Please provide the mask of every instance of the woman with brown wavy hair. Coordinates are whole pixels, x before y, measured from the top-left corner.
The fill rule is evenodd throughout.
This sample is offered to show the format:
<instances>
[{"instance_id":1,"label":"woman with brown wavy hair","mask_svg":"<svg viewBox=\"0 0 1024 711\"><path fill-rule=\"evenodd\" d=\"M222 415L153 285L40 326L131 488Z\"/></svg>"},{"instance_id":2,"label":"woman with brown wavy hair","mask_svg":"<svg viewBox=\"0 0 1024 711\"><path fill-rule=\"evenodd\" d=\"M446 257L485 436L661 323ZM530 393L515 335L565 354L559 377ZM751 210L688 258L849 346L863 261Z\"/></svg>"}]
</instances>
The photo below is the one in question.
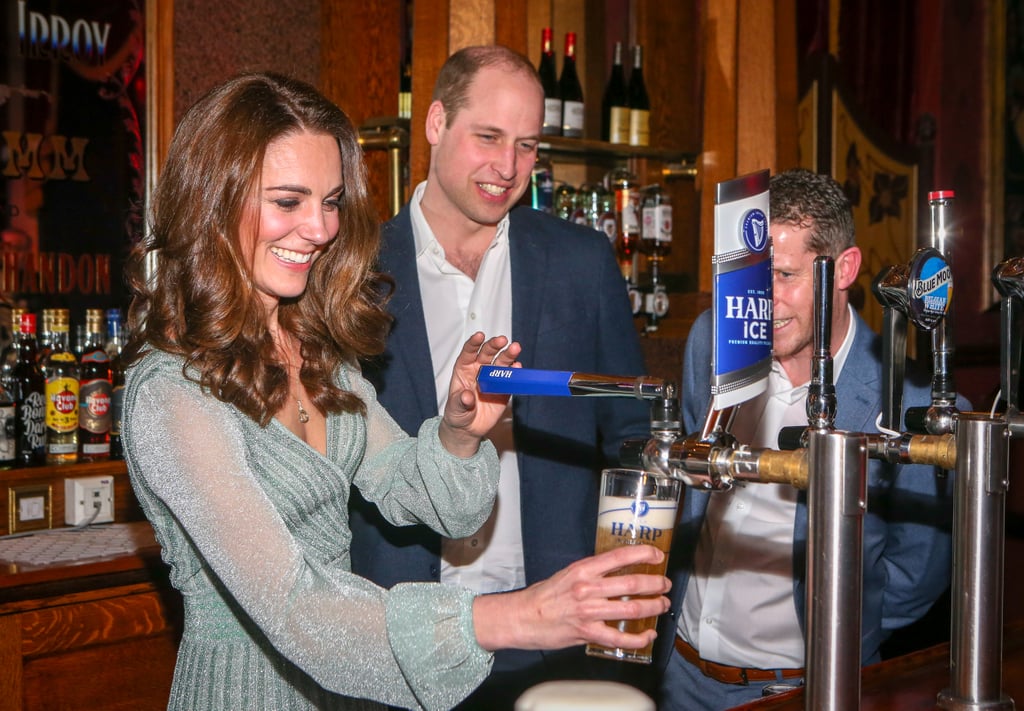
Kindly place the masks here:
<instances>
[{"instance_id":1,"label":"woman with brown wavy hair","mask_svg":"<svg viewBox=\"0 0 1024 711\"><path fill-rule=\"evenodd\" d=\"M624 634L603 620L652 616L667 610L667 580L657 575L605 576L623 566L660 559L661 553L645 545L579 561L547 581L519 591L488 596L434 583L404 584L385 591L350 572L347 497L353 484L395 524L426 523L447 536L467 535L487 518L497 485L498 461L492 445L482 438L508 405L506 399L481 396L474 381L480 363L514 364L521 348L504 337L471 336L456 364L443 416L425 422L416 439L406 436L381 407L359 369L359 359L381 353L388 321L382 306L387 290L372 270L378 237L356 134L346 115L308 85L271 73L238 76L213 89L188 112L177 129L152 205L151 236L134 250L129 271L133 292L123 433L131 482L163 548L173 584L185 597L185 622L169 707L175 709L378 708L373 701L413 708L450 708L487 675L494 648L557 648L591 641L616 647L641 647L653 633ZM619 601L619 595L651 595L647 600Z\"/></svg>"}]
</instances>

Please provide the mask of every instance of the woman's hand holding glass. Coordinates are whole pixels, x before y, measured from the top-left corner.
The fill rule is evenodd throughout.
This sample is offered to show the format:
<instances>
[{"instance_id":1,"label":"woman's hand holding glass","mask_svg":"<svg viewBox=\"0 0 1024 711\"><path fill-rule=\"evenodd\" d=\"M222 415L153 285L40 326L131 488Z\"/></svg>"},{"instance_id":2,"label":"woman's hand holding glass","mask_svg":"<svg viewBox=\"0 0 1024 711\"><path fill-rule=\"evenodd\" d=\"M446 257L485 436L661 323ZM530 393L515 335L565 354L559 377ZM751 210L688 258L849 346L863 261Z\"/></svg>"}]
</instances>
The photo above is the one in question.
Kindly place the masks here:
<instances>
[{"instance_id":1,"label":"woman's hand holding glass","mask_svg":"<svg viewBox=\"0 0 1024 711\"><path fill-rule=\"evenodd\" d=\"M616 648L635 649L645 647L657 636L653 628L637 634L620 631L605 622L624 619L640 619L659 615L669 610L669 600L665 595L670 588L670 580L664 576L643 574L610 575L630 565L660 563L664 558L664 552L648 545L622 547L574 562L548 579L514 592L478 596L474 602L474 626L478 642L485 649L517 648L522 649L556 649L587 643L594 643Z\"/></svg>"}]
</instances>

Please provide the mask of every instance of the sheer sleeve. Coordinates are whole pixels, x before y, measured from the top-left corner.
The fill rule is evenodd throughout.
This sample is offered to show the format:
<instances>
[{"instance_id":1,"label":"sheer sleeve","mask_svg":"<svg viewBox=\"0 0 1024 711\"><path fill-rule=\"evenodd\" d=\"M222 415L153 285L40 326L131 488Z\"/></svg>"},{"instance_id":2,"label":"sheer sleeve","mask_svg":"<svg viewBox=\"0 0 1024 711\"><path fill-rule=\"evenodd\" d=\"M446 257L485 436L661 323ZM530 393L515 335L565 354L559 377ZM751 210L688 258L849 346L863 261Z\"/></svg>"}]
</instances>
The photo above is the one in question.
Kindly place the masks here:
<instances>
[{"instance_id":1,"label":"sheer sleeve","mask_svg":"<svg viewBox=\"0 0 1024 711\"><path fill-rule=\"evenodd\" d=\"M486 677L492 657L477 644L472 629L472 593L458 588L433 584L414 584L392 594L337 566L326 565L304 549L258 480L247 457L245 424L237 410L201 392L197 385L182 378L180 363L152 353L129 371L124 420L127 463L132 483L162 545L164 558L172 567L172 582L187 598L188 626L211 629L218 625L217 614L234 616L239 606L275 649L330 691L406 707L445 708L455 704ZM389 448L382 441L366 464L387 462ZM380 414L371 412L371 430ZM223 612L217 613L219 598L224 597ZM400 449L417 450L406 442Z\"/></svg>"},{"instance_id":2,"label":"sheer sleeve","mask_svg":"<svg viewBox=\"0 0 1024 711\"><path fill-rule=\"evenodd\" d=\"M497 489L499 467L496 449L489 440L481 441L479 450L473 457L462 459L450 453L442 446L438 437L439 417L430 418L422 424L415 439L410 439L377 400L374 388L359 375L349 372L350 387L368 404L365 462L359 469L353 482L368 501L374 502L389 521L396 525L423 523L444 536L455 538L471 535L483 525L490 513Z\"/></svg>"}]
</instances>

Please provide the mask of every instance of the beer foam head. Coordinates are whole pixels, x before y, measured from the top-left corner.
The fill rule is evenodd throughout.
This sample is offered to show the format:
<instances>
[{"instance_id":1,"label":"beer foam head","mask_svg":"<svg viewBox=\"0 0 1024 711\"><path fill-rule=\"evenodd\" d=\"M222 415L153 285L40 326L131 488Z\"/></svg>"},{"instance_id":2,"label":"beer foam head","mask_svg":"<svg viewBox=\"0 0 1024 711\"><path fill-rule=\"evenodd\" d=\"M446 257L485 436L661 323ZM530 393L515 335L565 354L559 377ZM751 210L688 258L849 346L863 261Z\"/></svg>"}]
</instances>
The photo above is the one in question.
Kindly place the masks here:
<instances>
[{"instance_id":1,"label":"beer foam head","mask_svg":"<svg viewBox=\"0 0 1024 711\"><path fill-rule=\"evenodd\" d=\"M655 711L655 704L650 698L635 688L621 683L605 681L560 680L541 683L529 689L518 698L515 705L515 711Z\"/></svg>"}]
</instances>

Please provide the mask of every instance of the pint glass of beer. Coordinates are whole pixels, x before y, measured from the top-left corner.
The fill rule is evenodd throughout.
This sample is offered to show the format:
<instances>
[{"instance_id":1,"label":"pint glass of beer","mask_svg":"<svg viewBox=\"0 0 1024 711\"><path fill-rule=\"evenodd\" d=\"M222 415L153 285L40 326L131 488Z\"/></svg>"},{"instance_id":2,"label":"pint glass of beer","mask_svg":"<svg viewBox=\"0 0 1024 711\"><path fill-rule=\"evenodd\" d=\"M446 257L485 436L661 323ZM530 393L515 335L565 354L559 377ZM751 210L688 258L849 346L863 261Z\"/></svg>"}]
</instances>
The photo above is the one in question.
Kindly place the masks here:
<instances>
[{"instance_id":1,"label":"pint glass of beer","mask_svg":"<svg viewBox=\"0 0 1024 711\"><path fill-rule=\"evenodd\" d=\"M679 480L639 470L627 469L607 469L602 472L601 493L598 512L595 552L600 553L619 546L649 544L659 548L667 555L660 565L640 564L626 567L613 574L644 574L665 575L682 484ZM586 645L586 653L590 655L640 663L651 663L653 643L642 649L610 648L593 644ZM635 620L609 621L606 623L626 632L639 632L654 628L658 617Z\"/></svg>"}]
</instances>

